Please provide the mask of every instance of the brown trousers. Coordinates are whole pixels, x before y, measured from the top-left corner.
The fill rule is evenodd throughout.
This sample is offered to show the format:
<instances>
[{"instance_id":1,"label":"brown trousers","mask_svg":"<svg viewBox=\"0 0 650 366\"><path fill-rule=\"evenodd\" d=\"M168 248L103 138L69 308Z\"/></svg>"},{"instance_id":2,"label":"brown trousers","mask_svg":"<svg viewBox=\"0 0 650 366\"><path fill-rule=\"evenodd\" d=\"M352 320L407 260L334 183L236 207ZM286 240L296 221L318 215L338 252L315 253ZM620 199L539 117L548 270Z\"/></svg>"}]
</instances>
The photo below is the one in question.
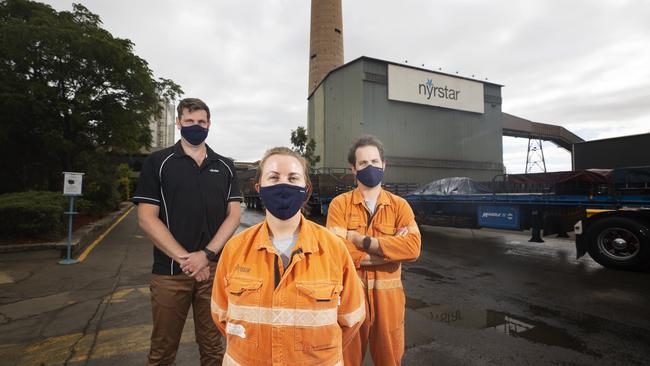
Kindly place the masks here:
<instances>
[{"instance_id":1,"label":"brown trousers","mask_svg":"<svg viewBox=\"0 0 650 366\"><path fill-rule=\"evenodd\" d=\"M222 338L211 317L211 298L212 284L214 279L215 265L211 262L211 276L209 280L200 282L183 274L173 276L169 275L153 275L150 284L153 320L153 328L151 336L151 344L148 359L148 365L173 365L175 360L183 329L190 305L193 311L196 341L199 347L200 361L201 366L222 365L224 350Z\"/></svg>"}]
</instances>

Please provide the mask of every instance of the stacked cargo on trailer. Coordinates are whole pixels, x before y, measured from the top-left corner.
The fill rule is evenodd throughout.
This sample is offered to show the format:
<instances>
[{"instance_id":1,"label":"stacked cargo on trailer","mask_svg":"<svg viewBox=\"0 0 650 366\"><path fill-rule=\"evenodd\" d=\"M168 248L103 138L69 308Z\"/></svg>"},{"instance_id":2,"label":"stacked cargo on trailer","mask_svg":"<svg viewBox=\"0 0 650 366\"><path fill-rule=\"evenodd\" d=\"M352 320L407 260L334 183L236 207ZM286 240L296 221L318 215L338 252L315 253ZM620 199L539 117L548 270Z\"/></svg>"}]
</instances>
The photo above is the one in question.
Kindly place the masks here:
<instances>
[{"instance_id":1,"label":"stacked cargo on trailer","mask_svg":"<svg viewBox=\"0 0 650 366\"><path fill-rule=\"evenodd\" d=\"M310 179L312 183L312 193L308 203L311 214L321 214L326 216L329 203L338 195L354 188L355 182L355 177L348 168L317 168L313 174L310 174Z\"/></svg>"}]
</instances>

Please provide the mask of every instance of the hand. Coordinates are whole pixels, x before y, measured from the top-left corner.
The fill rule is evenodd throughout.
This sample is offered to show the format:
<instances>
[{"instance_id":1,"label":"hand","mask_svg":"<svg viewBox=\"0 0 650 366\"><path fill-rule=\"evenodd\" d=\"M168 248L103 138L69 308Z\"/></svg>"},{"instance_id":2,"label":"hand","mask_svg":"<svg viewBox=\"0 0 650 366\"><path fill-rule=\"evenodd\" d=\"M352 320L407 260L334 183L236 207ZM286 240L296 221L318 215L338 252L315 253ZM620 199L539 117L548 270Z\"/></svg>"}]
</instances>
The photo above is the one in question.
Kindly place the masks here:
<instances>
[{"instance_id":1,"label":"hand","mask_svg":"<svg viewBox=\"0 0 650 366\"><path fill-rule=\"evenodd\" d=\"M381 257L373 255L368 254L360 261L360 265L364 266L373 265L378 265L382 264L389 263L389 261Z\"/></svg>"},{"instance_id":2,"label":"hand","mask_svg":"<svg viewBox=\"0 0 650 366\"><path fill-rule=\"evenodd\" d=\"M191 277L195 277L202 269L208 266L209 262L206 255L203 251L198 251L187 254L189 255L179 257L183 260L180 264L181 270L187 275Z\"/></svg>"},{"instance_id":3,"label":"hand","mask_svg":"<svg viewBox=\"0 0 650 366\"><path fill-rule=\"evenodd\" d=\"M353 230L348 230L347 232L346 239L353 243L357 248L362 248L363 244L364 243L362 243L364 236Z\"/></svg>"},{"instance_id":4,"label":"hand","mask_svg":"<svg viewBox=\"0 0 650 366\"><path fill-rule=\"evenodd\" d=\"M201 282L204 281L209 280L210 276L210 268L211 267L207 266L205 267L197 273L196 273L194 277L197 282Z\"/></svg>"},{"instance_id":5,"label":"hand","mask_svg":"<svg viewBox=\"0 0 650 366\"><path fill-rule=\"evenodd\" d=\"M406 236L409 232L407 227L402 227L397 230L397 232L393 235L396 237Z\"/></svg>"}]
</instances>

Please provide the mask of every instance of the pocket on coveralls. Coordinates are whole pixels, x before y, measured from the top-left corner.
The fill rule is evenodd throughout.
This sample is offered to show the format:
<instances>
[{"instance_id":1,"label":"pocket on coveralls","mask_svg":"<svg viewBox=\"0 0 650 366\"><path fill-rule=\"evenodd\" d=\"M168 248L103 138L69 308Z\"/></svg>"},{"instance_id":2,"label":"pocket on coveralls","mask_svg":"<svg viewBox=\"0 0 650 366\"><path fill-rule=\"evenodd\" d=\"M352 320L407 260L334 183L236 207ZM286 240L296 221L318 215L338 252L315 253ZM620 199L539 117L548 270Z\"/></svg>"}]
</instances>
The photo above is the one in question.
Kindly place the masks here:
<instances>
[{"instance_id":1,"label":"pocket on coveralls","mask_svg":"<svg viewBox=\"0 0 650 366\"><path fill-rule=\"evenodd\" d=\"M392 225L381 224L377 224L375 225L374 226L374 230L379 232L383 235L380 236L393 236L396 232L396 228Z\"/></svg>"},{"instance_id":2,"label":"pocket on coveralls","mask_svg":"<svg viewBox=\"0 0 650 366\"><path fill-rule=\"evenodd\" d=\"M296 283L297 293L296 305L295 350L302 351L322 350L337 347L341 341L341 331L337 321L338 315L339 296L343 287L339 282L323 280L325 281L300 281Z\"/></svg>"},{"instance_id":3,"label":"pocket on coveralls","mask_svg":"<svg viewBox=\"0 0 650 366\"><path fill-rule=\"evenodd\" d=\"M244 278L240 277L231 277L226 279L226 291L228 295L228 311L226 329L227 341L236 344L241 342L257 346L259 341L260 326L261 316L265 313L260 310L261 297L260 293L263 282L257 279Z\"/></svg>"},{"instance_id":4,"label":"pocket on coveralls","mask_svg":"<svg viewBox=\"0 0 650 366\"><path fill-rule=\"evenodd\" d=\"M365 227L365 225L363 225L363 222L358 216L354 215L355 216L351 216L347 222L347 230L356 231ZM361 230L364 231L365 233L365 230Z\"/></svg>"}]
</instances>

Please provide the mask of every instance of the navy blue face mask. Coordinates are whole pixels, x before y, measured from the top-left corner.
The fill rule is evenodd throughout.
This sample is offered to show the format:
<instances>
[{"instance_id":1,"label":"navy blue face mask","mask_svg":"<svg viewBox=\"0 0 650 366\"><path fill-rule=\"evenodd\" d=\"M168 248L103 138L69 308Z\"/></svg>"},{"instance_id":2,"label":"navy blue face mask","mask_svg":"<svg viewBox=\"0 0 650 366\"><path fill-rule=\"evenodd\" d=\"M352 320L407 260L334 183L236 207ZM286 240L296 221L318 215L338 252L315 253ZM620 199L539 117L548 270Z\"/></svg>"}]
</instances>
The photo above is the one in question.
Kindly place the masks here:
<instances>
[{"instance_id":1,"label":"navy blue face mask","mask_svg":"<svg viewBox=\"0 0 650 366\"><path fill-rule=\"evenodd\" d=\"M266 209L275 217L281 220L286 220L294 216L300 209L306 200L307 198L307 189L304 187L287 184L277 184L272 186L260 187L259 191L261 199Z\"/></svg>"},{"instance_id":2,"label":"navy blue face mask","mask_svg":"<svg viewBox=\"0 0 650 366\"><path fill-rule=\"evenodd\" d=\"M201 144L207 137L209 130L198 125L193 125L186 127L181 127L181 135L191 144L196 146Z\"/></svg>"},{"instance_id":3,"label":"navy blue face mask","mask_svg":"<svg viewBox=\"0 0 650 366\"><path fill-rule=\"evenodd\" d=\"M359 181L366 187L372 188L378 185L382 182L383 178L383 169L372 165L368 165L367 167L361 170L357 171L356 176Z\"/></svg>"}]
</instances>

